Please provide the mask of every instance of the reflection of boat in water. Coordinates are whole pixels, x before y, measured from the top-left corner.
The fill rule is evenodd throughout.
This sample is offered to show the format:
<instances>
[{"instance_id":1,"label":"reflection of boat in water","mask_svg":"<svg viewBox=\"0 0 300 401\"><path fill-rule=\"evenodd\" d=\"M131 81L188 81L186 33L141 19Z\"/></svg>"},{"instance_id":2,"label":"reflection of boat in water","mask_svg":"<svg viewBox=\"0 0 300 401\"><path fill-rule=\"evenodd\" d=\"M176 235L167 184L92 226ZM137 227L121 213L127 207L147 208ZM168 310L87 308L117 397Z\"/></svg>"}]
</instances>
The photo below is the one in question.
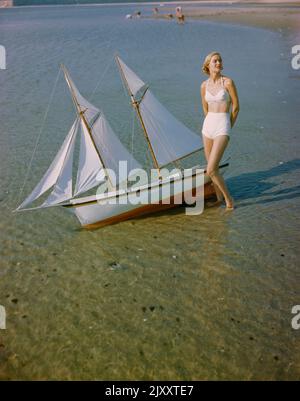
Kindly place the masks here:
<instances>
[{"instance_id":1,"label":"reflection of boat in water","mask_svg":"<svg viewBox=\"0 0 300 401\"><path fill-rule=\"evenodd\" d=\"M210 179L198 165L189 170L177 169L170 173L165 167L182 159L202 149L201 138L182 124L156 99L148 87L120 58L116 57L117 64L144 133L157 175L148 182L140 180L129 187L141 166L122 144L110 126L103 113L83 97L74 84L66 68L62 67L75 107L77 116L59 151L45 174L33 191L16 210L30 210L56 206L62 206L75 213L82 226L89 228L106 225L144 214L169 208L192 199L197 190L203 197L203 182L205 198L214 194ZM74 152L76 136L80 136L80 147L75 184L73 189ZM38 207L25 208L31 203L50 190L52 190L44 202ZM87 196L87 192L101 184L106 190L100 193ZM129 173L120 167L120 161L127 162Z\"/></svg>"}]
</instances>

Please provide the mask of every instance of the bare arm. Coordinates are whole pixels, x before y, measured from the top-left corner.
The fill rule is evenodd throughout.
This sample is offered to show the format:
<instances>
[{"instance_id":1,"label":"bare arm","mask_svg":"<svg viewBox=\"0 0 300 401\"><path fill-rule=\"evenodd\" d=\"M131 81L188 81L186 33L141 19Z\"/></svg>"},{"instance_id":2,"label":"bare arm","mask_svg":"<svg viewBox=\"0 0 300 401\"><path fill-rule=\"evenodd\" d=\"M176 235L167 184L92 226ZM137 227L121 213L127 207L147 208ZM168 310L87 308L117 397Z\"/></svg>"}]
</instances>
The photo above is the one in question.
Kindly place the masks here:
<instances>
[{"instance_id":1,"label":"bare arm","mask_svg":"<svg viewBox=\"0 0 300 401\"><path fill-rule=\"evenodd\" d=\"M230 115L231 122L231 126L232 128L235 123L240 109L239 106L239 101L237 91L234 83L233 80L229 79L227 79L226 82L226 88L228 91L231 98L232 103L231 116Z\"/></svg>"},{"instance_id":2,"label":"bare arm","mask_svg":"<svg viewBox=\"0 0 300 401\"><path fill-rule=\"evenodd\" d=\"M203 83L202 81L201 87L201 91L200 89L202 103L203 111L205 116L207 115L208 111L208 105L205 99L206 83L206 81L204 81Z\"/></svg>"}]
</instances>

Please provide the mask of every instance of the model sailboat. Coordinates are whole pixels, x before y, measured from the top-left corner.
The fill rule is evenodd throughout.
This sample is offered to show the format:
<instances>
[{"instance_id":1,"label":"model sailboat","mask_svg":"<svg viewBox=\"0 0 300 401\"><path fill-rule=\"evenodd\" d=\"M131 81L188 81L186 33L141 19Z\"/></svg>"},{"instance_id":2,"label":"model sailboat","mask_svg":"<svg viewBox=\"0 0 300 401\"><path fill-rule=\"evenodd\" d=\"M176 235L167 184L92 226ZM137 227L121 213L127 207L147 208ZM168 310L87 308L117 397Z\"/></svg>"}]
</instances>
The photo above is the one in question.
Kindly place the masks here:
<instances>
[{"instance_id":1,"label":"model sailboat","mask_svg":"<svg viewBox=\"0 0 300 401\"><path fill-rule=\"evenodd\" d=\"M202 149L202 143L200 137L194 133L175 118L154 96L147 85L117 56L116 61L122 77L143 130L152 158L154 167L158 172L157 178L148 183L140 183L129 187L121 185L129 181L131 175L119 168L119 161L126 161L131 171L141 170L141 165L121 143L106 119L102 111L93 105L82 96L76 87L65 67L62 67L75 107L77 116L59 151L41 180L31 193L18 208L17 211L58 206L62 206L75 213L82 226L89 228L107 225L143 214L173 207L178 203L173 200L180 195L192 194L195 189L195 174L192 169L189 177L185 177L185 186L180 185L182 178L181 174L163 176L161 172L164 167L196 152ZM80 134L80 148L78 165L75 184L73 184L73 176L75 139ZM105 182L107 191L101 194L82 197L88 191L100 185ZM204 196L212 195L213 189L209 178L205 173L204 178ZM52 188L45 201L38 207L28 208L29 205ZM128 202L129 196L138 195L139 202ZM171 191L164 191L164 186L170 188L170 180L172 180ZM151 204L147 201L151 193Z\"/></svg>"}]
</instances>

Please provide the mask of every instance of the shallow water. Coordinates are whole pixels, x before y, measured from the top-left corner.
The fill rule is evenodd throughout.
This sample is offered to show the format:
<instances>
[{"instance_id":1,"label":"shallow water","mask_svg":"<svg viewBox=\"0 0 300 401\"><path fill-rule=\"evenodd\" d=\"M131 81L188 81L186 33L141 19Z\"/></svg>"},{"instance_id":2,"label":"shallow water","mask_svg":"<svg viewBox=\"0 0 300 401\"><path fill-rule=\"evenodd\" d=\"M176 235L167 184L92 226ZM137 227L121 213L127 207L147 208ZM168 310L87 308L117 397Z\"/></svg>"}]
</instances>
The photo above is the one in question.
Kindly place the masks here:
<instances>
[{"instance_id":1,"label":"shallow water","mask_svg":"<svg viewBox=\"0 0 300 401\"><path fill-rule=\"evenodd\" d=\"M300 379L299 332L291 328L291 307L299 302L299 114L299 72L291 69L291 46L299 42L299 35L289 30L272 32L267 30L194 20L180 27L173 21L144 19L127 21L124 16L133 10L131 6L114 7L61 7L0 10L0 41L7 49L7 70L0 71L1 143L0 176L1 238L0 301L7 311L7 330L0 330L0 379L157 379L166 380L227 379ZM186 216L183 208L91 231L83 231L71 215L58 209L16 214L11 213L18 203L28 166L61 62L67 66L79 88L88 98L99 84L92 98L94 103L103 109L118 135L130 148L132 114L113 60L115 51L150 84L154 93L179 119L196 132L200 132L202 117L198 87L204 78L200 72L201 62L208 51L221 50L225 65L224 72L234 79L239 91L241 111L226 154L232 158L226 179L238 206L234 213L226 213L223 208L208 208L199 216ZM21 198L31 190L48 166L60 145L74 117L71 100L60 73L55 92L29 177ZM144 143L137 131L134 138L135 157L144 162ZM151 13L151 6L142 8L143 14Z\"/></svg>"}]
</instances>

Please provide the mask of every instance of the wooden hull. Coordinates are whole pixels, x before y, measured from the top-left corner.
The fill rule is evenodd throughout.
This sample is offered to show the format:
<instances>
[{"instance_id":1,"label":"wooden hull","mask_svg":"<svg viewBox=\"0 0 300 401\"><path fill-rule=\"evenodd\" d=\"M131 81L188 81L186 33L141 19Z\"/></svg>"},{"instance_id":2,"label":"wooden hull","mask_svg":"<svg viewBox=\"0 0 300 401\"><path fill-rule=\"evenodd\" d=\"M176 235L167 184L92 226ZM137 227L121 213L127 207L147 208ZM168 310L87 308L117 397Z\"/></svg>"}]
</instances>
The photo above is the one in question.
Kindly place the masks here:
<instances>
[{"instance_id":1,"label":"wooden hull","mask_svg":"<svg viewBox=\"0 0 300 401\"><path fill-rule=\"evenodd\" d=\"M145 215L162 211L179 206L185 203L191 196L195 196L196 192L204 191L202 200L208 199L215 195L214 188L209 177L204 173L204 186L199 187L195 186L195 174L185 181L184 191L179 187L174 185L171 189L173 196L162 197L162 192L164 184L160 184L156 187L146 188L139 190L141 199L153 193L155 201L150 203L146 202L137 204L133 204L129 202L123 202L122 197L128 196L128 192L123 195L118 195L118 204L102 204L97 200L88 201L66 206L70 211L74 213L83 227L87 229L94 229ZM182 198L182 202L178 202L178 196ZM160 194L159 192L157 187L160 187Z\"/></svg>"},{"instance_id":2,"label":"wooden hull","mask_svg":"<svg viewBox=\"0 0 300 401\"><path fill-rule=\"evenodd\" d=\"M169 204L161 204L163 203L145 205L112 217L110 217L101 221L94 223L83 225L83 228L88 229L95 229L114 224L134 218L136 218L147 215L170 209L176 207L182 206L183 205L173 203L173 197L172 197ZM215 195L215 191L212 183L207 183L204 187L204 199L209 199Z\"/></svg>"}]
</instances>

